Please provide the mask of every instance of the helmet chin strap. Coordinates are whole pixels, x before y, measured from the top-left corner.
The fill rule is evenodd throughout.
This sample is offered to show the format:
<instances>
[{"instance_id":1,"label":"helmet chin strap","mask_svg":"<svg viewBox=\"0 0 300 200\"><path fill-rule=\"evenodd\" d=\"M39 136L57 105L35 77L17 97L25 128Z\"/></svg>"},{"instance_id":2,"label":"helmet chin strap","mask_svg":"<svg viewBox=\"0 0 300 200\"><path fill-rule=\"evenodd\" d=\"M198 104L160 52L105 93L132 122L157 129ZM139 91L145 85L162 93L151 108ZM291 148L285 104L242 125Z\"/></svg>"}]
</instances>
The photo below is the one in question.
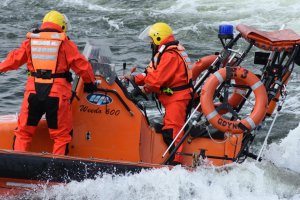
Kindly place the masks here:
<instances>
[{"instance_id":1,"label":"helmet chin strap","mask_svg":"<svg viewBox=\"0 0 300 200\"><path fill-rule=\"evenodd\" d=\"M65 14L63 14L64 18L65 25L66 27L65 26L66 31L68 31L72 30L72 27L68 18Z\"/></svg>"},{"instance_id":2,"label":"helmet chin strap","mask_svg":"<svg viewBox=\"0 0 300 200\"><path fill-rule=\"evenodd\" d=\"M156 45L153 43L151 43L151 47L152 51L154 54L155 55L158 51L158 45Z\"/></svg>"},{"instance_id":3,"label":"helmet chin strap","mask_svg":"<svg viewBox=\"0 0 300 200\"><path fill-rule=\"evenodd\" d=\"M151 43L152 55L151 61L152 63L153 68L156 69L156 67L154 63L154 58L156 54L158 51L158 46L153 43Z\"/></svg>"}]
</instances>

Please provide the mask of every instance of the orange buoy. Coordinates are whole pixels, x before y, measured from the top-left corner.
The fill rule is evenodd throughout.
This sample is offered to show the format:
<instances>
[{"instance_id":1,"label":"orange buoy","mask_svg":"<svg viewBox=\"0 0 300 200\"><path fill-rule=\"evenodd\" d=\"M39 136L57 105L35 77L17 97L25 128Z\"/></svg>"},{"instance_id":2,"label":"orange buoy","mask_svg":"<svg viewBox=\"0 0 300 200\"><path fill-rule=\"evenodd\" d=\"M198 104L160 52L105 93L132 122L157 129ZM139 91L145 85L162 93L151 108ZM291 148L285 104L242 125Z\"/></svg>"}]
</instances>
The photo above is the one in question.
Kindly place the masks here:
<instances>
[{"instance_id":1,"label":"orange buoy","mask_svg":"<svg viewBox=\"0 0 300 200\"><path fill-rule=\"evenodd\" d=\"M217 87L226 80L226 68L222 68L209 77L202 89L200 99L202 111L207 119L214 127L223 132L237 133L235 134L241 133L248 129L248 130L252 130L264 119L267 109L268 99L266 90L264 86L258 77L250 71L244 68L240 67L231 67L231 78L241 83L250 87L254 93L255 97L255 104L252 112L247 118L236 121L226 119L222 115L218 113L213 102L214 98L214 94Z\"/></svg>"}]
</instances>

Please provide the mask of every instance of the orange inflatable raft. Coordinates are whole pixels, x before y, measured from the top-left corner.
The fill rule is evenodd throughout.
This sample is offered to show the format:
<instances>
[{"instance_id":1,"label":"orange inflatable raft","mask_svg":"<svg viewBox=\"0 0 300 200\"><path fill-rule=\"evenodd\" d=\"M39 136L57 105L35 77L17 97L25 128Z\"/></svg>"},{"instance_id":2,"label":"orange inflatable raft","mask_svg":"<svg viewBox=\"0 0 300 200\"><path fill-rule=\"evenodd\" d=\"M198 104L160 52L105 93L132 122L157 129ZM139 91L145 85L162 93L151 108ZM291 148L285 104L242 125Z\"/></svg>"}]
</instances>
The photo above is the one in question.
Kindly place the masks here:
<instances>
[{"instance_id":1,"label":"orange inflatable raft","mask_svg":"<svg viewBox=\"0 0 300 200\"><path fill-rule=\"evenodd\" d=\"M72 140L69 146L69 154L64 156L51 155L53 142L50 140L46 120L42 119L39 124L31 145L30 152L19 152L13 151L14 133L17 123L17 116L0 116L0 123L0 194L15 193L29 189L33 183L66 183L72 180L80 181L89 178L93 178L102 173L134 173L146 169L169 167L166 162L167 157L161 158L167 148L160 131L154 129L154 124L149 121L142 103L139 98L134 97L122 84L116 75L110 62L111 51L106 47L94 41L87 43L84 53L91 62L97 79L100 83L98 87L99 91L92 94L84 93L83 88L83 83L82 79L74 78L73 89L78 97L72 101L73 119L73 133ZM212 165L219 166L231 163L237 160L240 154L243 135L222 135L216 141L225 141L217 144L206 135L194 137L188 136L183 142L183 160L182 165L189 168L197 166L200 158L207 158Z\"/></svg>"}]
</instances>

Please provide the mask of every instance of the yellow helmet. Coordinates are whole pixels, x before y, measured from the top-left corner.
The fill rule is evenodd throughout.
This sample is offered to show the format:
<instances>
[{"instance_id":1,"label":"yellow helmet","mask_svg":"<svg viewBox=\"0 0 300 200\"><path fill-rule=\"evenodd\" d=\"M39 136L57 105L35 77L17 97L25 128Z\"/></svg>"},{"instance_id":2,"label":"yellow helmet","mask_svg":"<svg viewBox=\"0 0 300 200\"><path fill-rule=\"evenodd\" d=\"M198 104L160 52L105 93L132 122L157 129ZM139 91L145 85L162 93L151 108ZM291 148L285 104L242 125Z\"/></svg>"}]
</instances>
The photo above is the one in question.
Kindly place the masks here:
<instances>
[{"instance_id":1,"label":"yellow helmet","mask_svg":"<svg viewBox=\"0 0 300 200\"><path fill-rule=\"evenodd\" d=\"M67 32L67 30L70 30L70 26L68 18L63 14L57 11L53 10L49 12L44 16L43 21L43 23L47 22L51 22L58 25L62 28L64 32Z\"/></svg>"},{"instance_id":2,"label":"yellow helmet","mask_svg":"<svg viewBox=\"0 0 300 200\"><path fill-rule=\"evenodd\" d=\"M152 25L153 26L148 26L139 36L140 39L145 40L145 39L150 37L155 45L160 45L161 41L162 41L168 37L173 34L172 28L167 24L162 22L159 22Z\"/></svg>"}]
</instances>

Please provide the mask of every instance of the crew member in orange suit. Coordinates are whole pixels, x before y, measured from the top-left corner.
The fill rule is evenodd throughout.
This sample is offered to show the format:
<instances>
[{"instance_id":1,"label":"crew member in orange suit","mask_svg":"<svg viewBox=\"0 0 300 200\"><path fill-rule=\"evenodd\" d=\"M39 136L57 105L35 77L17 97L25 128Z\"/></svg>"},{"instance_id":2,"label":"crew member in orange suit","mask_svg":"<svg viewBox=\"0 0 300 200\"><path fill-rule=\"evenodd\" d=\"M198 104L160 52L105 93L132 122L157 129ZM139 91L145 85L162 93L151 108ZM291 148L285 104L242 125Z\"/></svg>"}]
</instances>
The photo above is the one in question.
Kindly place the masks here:
<instances>
[{"instance_id":1,"label":"crew member in orange suit","mask_svg":"<svg viewBox=\"0 0 300 200\"><path fill-rule=\"evenodd\" d=\"M18 117L18 127L15 131L15 136L14 149L20 151L29 151L32 138L35 133L38 124L43 114L45 114L49 130L50 136L54 141L53 154L67 155L67 144L71 141L72 127L72 118L71 105L72 87L70 82L72 81L72 74L68 71L71 69L82 78L85 83L85 91L90 92L96 90L95 79L91 65L79 51L75 43L70 40L66 34L69 27L70 27L66 16L57 11L50 11L44 16L41 28L27 34L27 39L22 43L21 47L10 52L5 60L0 63L0 72L4 72L17 69L21 66L27 63L28 73L28 77L22 105L20 113Z\"/></svg>"},{"instance_id":2,"label":"crew member in orange suit","mask_svg":"<svg viewBox=\"0 0 300 200\"><path fill-rule=\"evenodd\" d=\"M125 78L134 80L136 84L145 86L143 88L145 92L153 92L157 94L159 100L165 109L165 115L164 115L162 132L165 143L169 146L173 140L185 123L188 105L192 97L191 66L191 62L182 45L175 39L171 27L165 23L160 22L148 27L140 34L139 38L150 41L153 53L151 62L144 73L133 76L126 75ZM170 164L178 164L182 162L182 156L177 153L182 152L182 144L176 154L173 160ZM183 131L174 143L177 145L182 137ZM170 152L174 149L173 145Z\"/></svg>"}]
</instances>

